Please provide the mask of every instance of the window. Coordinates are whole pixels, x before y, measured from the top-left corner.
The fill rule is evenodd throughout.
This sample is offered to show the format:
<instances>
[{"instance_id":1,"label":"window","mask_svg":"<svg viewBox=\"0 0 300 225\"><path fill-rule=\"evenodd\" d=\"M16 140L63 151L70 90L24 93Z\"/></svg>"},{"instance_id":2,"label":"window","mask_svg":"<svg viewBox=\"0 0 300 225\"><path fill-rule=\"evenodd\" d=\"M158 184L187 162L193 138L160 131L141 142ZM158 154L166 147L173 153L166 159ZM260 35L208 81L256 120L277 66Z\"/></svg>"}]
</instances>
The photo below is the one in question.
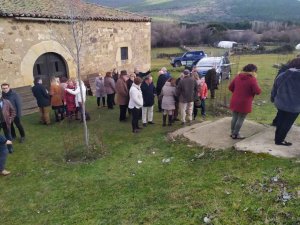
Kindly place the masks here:
<instances>
[{"instance_id":1,"label":"window","mask_svg":"<svg viewBox=\"0 0 300 225\"><path fill-rule=\"evenodd\" d=\"M121 60L128 60L128 47L121 47Z\"/></svg>"}]
</instances>

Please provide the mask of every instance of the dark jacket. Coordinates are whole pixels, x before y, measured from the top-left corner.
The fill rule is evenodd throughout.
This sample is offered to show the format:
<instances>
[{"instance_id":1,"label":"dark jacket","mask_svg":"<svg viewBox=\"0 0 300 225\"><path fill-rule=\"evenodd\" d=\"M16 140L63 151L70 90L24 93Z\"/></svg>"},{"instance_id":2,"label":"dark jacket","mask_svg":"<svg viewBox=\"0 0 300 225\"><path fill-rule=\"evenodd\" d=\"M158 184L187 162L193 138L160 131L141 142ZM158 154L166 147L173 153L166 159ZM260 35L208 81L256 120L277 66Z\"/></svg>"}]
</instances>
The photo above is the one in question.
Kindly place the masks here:
<instances>
[{"instance_id":1,"label":"dark jacket","mask_svg":"<svg viewBox=\"0 0 300 225\"><path fill-rule=\"evenodd\" d=\"M176 91L176 95L178 96L179 100L179 102L184 103L194 102L195 98L197 95L197 89L198 91L197 83L194 78L193 78L189 76L186 76L182 78L178 84Z\"/></svg>"},{"instance_id":2,"label":"dark jacket","mask_svg":"<svg viewBox=\"0 0 300 225\"><path fill-rule=\"evenodd\" d=\"M49 96L48 92L45 87L41 84L35 84L32 88L32 90L33 94L36 99L38 107L45 107L50 106L50 94Z\"/></svg>"},{"instance_id":3,"label":"dark jacket","mask_svg":"<svg viewBox=\"0 0 300 225\"><path fill-rule=\"evenodd\" d=\"M166 74L161 74L158 78L156 87L157 95L160 95L162 89L168 79L172 77L171 76L169 73L164 73Z\"/></svg>"},{"instance_id":4,"label":"dark jacket","mask_svg":"<svg viewBox=\"0 0 300 225\"><path fill-rule=\"evenodd\" d=\"M209 70L208 70L206 75L205 77L205 81L209 90L213 89L217 89L218 87L218 82L216 70L213 68Z\"/></svg>"},{"instance_id":5,"label":"dark jacket","mask_svg":"<svg viewBox=\"0 0 300 225\"><path fill-rule=\"evenodd\" d=\"M145 107L149 107L154 105L154 99L156 92L155 86L154 86L153 82L150 84L149 85L144 81L141 86L142 93L143 97L143 102L144 102L143 106Z\"/></svg>"},{"instance_id":6,"label":"dark jacket","mask_svg":"<svg viewBox=\"0 0 300 225\"><path fill-rule=\"evenodd\" d=\"M271 101L274 102L275 106L279 109L288 112L295 113L299 113L300 111L300 97L299 99L300 93L300 70L294 69L290 69L285 72L280 74L275 80L271 94Z\"/></svg>"},{"instance_id":7,"label":"dark jacket","mask_svg":"<svg viewBox=\"0 0 300 225\"><path fill-rule=\"evenodd\" d=\"M5 99L9 100L10 102L13 106L16 112L16 116L19 118L21 118L22 111L21 100L19 95L11 89L9 89L11 90L7 93L2 92L2 97Z\"/></svg>"},{"instance_id":8,"label":"dark jacket","mask_svg":"<svg viewBox=\"0 0 300 225\"><path fill-rule=\"evenodd\" d=\"M230 109L235 112L244 113L250 113L252 110L252 102L255 95L259 95L261 92L261 90L259 86L255 77L249 74L243 72L234 78L234 80L230 83L229 88L229 90L233 93L232 96L230 103Z\"/></svg>"}]
</instances>

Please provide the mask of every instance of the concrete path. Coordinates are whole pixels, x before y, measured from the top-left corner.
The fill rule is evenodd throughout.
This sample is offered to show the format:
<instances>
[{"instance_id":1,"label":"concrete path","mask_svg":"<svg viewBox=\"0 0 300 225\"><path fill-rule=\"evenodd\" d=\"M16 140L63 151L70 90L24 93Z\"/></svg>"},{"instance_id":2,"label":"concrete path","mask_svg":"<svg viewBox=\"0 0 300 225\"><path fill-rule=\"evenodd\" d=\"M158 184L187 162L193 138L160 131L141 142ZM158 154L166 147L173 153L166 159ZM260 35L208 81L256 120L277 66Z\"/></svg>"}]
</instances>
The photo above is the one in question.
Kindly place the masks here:
<instances>
[{"instance_id":1,"label":"concrete path","mask_svg":"<svg viewBox=\"0 0 300 225\"><path fill-rule=\"evenodd\" d=\"M224 150L233 147L240 151L250 151L256 153L267 153L276 156L289 158L300 157L300 127L293 127L288 136L287 140L292 142L294 144L289 147L275 145L273 139L274 141L275 128L271 127L247 120L245 121L241 130L241 134L247 138L243 140L233 140L230 136L230 129L231 117L226 117L215 121L207 121L184 127L169 134L169 138L175 138L179 136L182 136L206 148L217 150Z\"/></svg>"},{"instance_id":2,"label":"concrete path","mask_svg":"<svg viewBox=\"0 0 300 225\"><path fill-rule=\"evenodd\" d=\"M294 144L288 147L284 146L275 145L274 142L275 127L271 127L255 135L235 144L234 146L237 150L242 151L250 151L256 153L267 153L277 157L292 158L300 157L300 127L293 126L287 136L286 140L291 142Z\"/></svg>"}]
</instances>

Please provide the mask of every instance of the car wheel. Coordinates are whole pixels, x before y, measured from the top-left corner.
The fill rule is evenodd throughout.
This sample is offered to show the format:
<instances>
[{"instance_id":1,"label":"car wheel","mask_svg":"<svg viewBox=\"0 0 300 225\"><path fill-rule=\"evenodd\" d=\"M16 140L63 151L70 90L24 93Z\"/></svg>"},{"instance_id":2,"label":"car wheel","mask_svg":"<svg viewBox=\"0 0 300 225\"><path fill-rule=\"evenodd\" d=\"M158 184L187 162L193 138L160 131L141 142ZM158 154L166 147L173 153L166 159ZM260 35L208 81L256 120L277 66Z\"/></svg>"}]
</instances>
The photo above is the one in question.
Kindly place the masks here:
<instances>
[{"instance_id":1,"label":"car wheel","mask_svg":"<svg viewBox=\"0 0 300 225\"><path fill-rule=\"evenodd\" d=\"M181 67L182 65L180 61L176 61L174 64L174 67Z\"/></svg>"}]
</instances>

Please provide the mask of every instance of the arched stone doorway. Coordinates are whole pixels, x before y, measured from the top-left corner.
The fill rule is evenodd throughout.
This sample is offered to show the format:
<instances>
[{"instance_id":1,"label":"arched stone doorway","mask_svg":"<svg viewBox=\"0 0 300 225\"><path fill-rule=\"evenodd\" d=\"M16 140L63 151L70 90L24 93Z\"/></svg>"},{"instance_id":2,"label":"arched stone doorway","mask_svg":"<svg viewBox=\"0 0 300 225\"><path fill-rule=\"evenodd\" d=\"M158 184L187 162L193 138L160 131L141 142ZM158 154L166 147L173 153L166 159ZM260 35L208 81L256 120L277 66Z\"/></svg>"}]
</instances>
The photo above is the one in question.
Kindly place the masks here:
<instances>
[{"instance_id":1,"label":"arched stone doorway","mask_svg":"<svg viewBox=\"0 0 300 225\"><path fill-rule=\"evenodd\" d=\"M20 69L20 75L23 79L23 85L32 85L33 81L33 70L35 63L40 56L46 53L54 53L59 55L63 60L65 64L67 72L68 77L75 77L76 75L76 65L72 57L69 52L68 52L64 46L57 42L52 40L48 40L50 41L43 41L35 45L31 46L23 58L21 62Z\"/></svg>"},{"instance_id":2,"label":"arched stone doorway","mask_svg":"<svg viewBox=\"0 0 300 225\"><path fill-rule=\"evenodd\" d=\"M48 53L43 54L40 56L38 58L35 62L33 69L33 74L34 78L37 77L41 77L43 81L43 83L46 88L50 88L50 81L51 77L57 77L61 78L64 77L68 77L67 71L67 67L65 61L62 56L56 53L52 52L48 52Z\"/></svg>"}]
</instances>

